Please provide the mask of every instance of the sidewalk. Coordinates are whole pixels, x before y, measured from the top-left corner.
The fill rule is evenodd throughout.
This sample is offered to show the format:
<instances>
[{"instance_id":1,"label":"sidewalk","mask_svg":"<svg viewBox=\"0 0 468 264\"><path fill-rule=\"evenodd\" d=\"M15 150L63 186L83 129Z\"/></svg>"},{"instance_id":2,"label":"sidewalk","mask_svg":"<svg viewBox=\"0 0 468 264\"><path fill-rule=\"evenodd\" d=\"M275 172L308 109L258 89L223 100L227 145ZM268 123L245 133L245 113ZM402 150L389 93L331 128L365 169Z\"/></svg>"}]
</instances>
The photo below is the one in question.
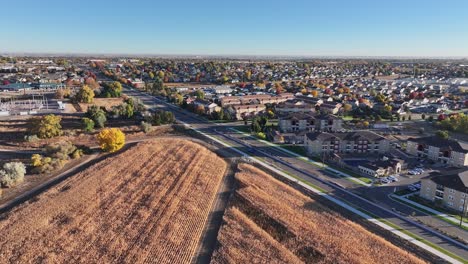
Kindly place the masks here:
<instances>
[{"instance_id":1,"label":"sidewalk","mask_svg":"<svg viewBox=\"0 0 468 264\"><path fill-rule=\"evenodd\" d=\"M409 199L406 198L414 194L407 194L402 196L394 195L391 196L404 202L410 204L424 211L430 212L431 213L435 216L443 219L457 226L459 226L460 220L457 219L449 215L433 209L424 205L420 204ZM468 223L464 222L462 224L463 227L468 228Z\"/></svg>"}]
</instances>

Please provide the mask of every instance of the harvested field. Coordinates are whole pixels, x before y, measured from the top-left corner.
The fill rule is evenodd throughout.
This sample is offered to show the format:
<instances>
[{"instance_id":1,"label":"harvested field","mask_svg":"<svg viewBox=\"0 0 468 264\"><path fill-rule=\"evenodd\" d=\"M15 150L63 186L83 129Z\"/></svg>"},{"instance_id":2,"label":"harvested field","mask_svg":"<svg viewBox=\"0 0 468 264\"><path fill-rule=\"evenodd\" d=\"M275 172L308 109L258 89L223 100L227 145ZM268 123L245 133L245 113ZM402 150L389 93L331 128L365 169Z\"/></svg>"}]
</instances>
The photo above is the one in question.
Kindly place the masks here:
<instances>
[{"instance_id":1,"label":"harvested field","mask_svg":"<svg viewBox=\"0 0 468 264\"><path fill-rule=\"evenodd\" d=\"M218 235L218 247L213 254L212 263L351 263L424 263L420 259L368 231L361 226L345 218L316 201L250 165L240 164L240 172L235 175L239 186L224 217L225 222Z\"/></svg>"},{"instance_id":2,"label":"harvested field","mask_svg":"<svg viewBox=\"0 0 468 264\"><path fill-rule=\"evenodd\" d=\"M194 255L213 201L227 166L223 160L205 148L191 141L172 139L162 139L153 141L139 143L117 155L113 155L81 172L0 217L0 262L14 263L189 263Z\"/></svg>"}]
</instances>

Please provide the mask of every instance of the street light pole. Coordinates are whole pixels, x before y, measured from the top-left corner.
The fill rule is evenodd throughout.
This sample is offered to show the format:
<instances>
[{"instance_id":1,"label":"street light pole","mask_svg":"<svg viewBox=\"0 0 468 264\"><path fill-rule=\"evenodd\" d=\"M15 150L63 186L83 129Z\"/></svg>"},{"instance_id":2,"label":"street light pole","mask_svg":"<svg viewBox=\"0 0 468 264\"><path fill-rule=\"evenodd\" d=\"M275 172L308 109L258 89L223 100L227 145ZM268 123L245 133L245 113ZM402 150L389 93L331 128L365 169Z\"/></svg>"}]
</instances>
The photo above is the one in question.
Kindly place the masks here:
<instances>
[{"instance_id":1,"label":"street light pole","mask_svg":"<svg viewBox=\"0 0 468 264\"><path fill-rule=\"evenodd\" d=\"M466 204L466 200L468 195L468 188L465 188L464 198L462 208L460 220L460 226L462 226L463 222L463 217L465 213Z\"/></svg>"}]
</instances>

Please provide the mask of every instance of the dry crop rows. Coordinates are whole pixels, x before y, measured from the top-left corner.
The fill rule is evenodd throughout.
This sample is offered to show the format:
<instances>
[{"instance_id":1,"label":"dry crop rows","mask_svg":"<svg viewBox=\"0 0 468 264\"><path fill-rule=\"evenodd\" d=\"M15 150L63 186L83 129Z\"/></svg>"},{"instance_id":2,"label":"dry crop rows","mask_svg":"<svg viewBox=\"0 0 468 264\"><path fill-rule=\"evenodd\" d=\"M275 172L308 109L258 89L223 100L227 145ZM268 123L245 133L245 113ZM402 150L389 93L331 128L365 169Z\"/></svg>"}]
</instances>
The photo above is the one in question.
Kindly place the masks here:
<instances>
[{"instance_id":1,"label":"dry crop rows","mask_svg":"<svg viewBox=\"0 0 468 264\"><path fill-rule=\"evenodd\" d=\"M107 159L70 178L37 197L32 201L15 209L0 219L0 262L17 263L33 262L68 263L189 263L194 254L212 203L226 168L225 162L207 149L189 141L166 139L141 143L118 155Z\"/></svg>"},{"instance_id":2,"label":"dry crop rows","mask_svg":"<svg viewBox=\"0 0 468 264\"><path fill-rule=\"evenodd\" d=\"M240 186L224 218L225 222L218 235L219 248L214 252L213 263L239 263L248 260L253 263L296 263L300 262L319 263L423 263L418 258L368 231L361 226L339 215L316 201L259 170L249 165L240 164L240 172L235 175Z\"/></svg>"}]
</instances>

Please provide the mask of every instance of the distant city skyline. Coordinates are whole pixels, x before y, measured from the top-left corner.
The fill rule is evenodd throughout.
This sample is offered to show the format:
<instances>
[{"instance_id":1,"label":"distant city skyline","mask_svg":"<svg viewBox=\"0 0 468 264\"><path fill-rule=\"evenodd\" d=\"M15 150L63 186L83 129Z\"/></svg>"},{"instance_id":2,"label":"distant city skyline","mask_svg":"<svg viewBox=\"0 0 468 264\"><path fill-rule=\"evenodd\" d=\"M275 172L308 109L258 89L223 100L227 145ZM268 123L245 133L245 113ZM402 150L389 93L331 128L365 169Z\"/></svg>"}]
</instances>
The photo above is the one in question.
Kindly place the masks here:
<instances>
[{"instance_id":1,"label":"distant city skyline","mask_svg":"<svg viewBox=\"0 0 468 264\"><path fill-rule=\"evenodd\" d=\"M0 53L105 54L151 55L278 56L328 57L468 57L468 15L468 1L459 0L437 1L404 1L400 0L385 2L368 0L348 1L340 0L318 1L252 1L240 0L226 3L212 0L198 1L182 1L178 0L161 2L148 0L122 1L80 1L73 5L68 2L55 0L45 1L20 0L3 4L5 8L0 18L1 24Z\"/></svg>"}]
</instances>

